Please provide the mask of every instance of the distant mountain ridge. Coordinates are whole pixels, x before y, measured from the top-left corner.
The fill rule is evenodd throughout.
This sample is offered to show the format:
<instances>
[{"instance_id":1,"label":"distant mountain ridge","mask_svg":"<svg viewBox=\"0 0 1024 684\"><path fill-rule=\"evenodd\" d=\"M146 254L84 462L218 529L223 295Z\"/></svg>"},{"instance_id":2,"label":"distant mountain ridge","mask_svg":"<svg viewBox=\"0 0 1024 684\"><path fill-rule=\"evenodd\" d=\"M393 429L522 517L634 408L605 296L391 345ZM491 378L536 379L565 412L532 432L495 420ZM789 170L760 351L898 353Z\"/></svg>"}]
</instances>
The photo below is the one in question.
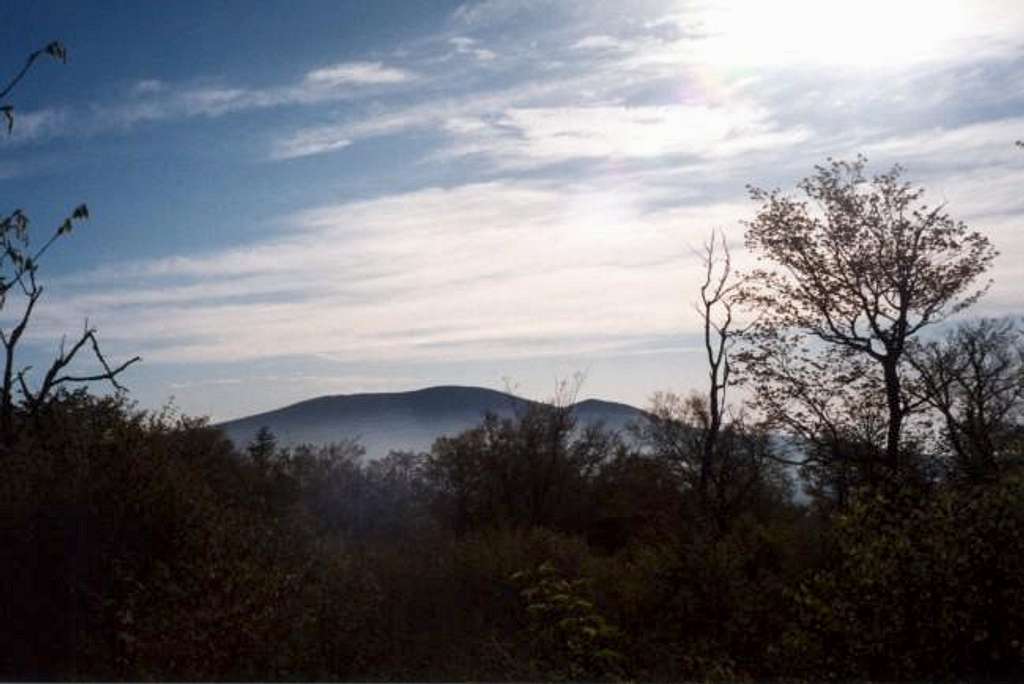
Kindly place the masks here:
<instances>
[{"instance_id":1,"label":"distant mountain ridge","mask_svg":"<svg viewBox=\"0 0 1024 684\"><path fill-rule=\"evenodd\" d=\"M413 391L323 396L262 413L217 424L238 447L246 445L261 427L266 426L276 435L281 445L290 446L302 443L323 444L356 438L364 447L371 458L381 457L391 450L427 451L438 437L456 434L477 425L488 411L503 417L510 417L535 402L504 392L478 387L456 386L437 386ZM620 403L589 399L572 405L580 426L603 422L609 429L622 431L631 423L642 419L647 413L632 406Z\"/></svg>"}]
</instances>

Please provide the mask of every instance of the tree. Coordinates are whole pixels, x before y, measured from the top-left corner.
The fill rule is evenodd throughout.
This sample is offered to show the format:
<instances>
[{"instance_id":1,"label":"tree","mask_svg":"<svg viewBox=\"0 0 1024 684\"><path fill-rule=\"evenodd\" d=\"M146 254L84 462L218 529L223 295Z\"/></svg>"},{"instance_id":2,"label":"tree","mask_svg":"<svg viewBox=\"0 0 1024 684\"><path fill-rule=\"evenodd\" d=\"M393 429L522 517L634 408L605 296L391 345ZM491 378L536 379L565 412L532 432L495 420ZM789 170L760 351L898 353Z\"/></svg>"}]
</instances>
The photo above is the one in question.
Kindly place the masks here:
<instances>
[{"instance_id":1,"label":"tree","mask_svg":"<svg viewBox=\"0 0 1024 684\"><path fill-rule=\"evenodd\" d=\"M739 284L734 277L729 249L723 232L714 230L698 255L704 276L695 305L702 327L702 340L707 362L707 385L705 391L683 398L670 393L656 393L647 419L637 430L638 437L649 446L657 457L671 464L685 489L694 495L697 514L704 517L721 533L727 530L736 514L779 481L768 459L771 449L766 435L747 422L744 415L731 412L727 402L728 392L734 383L731 354L742 332L736 325L733 311Z\"/></svg>"},{"instance_id":2,"label":"tree","mask_svg":"<svg viewBox=\"0 0 1024 684\"><path fill-rule=\"evenodd\" d=\"M266 425L260 427L255 435L246 447L246 452L248 456L257 466L265 468L273 458L278 451L278 441L273 431Z\"/></svg>"},{"instance_id":3,"label":"tree","mask_svg":"<svg viewBox=\"0 0 1024 684\"><path fill-rule=\"evenodd\" d=\"M910 350L909 359L916 372L918 396L941 416L943 440L952 458L951 470L954 476L974 482L983 482L998 476L1007 465L1020 461L1024 434L1024 334L1013 320L984 319L962 324L944 339L916 345Z\"/></svg>"},{"instance_id":4,"label":"tree","mask_svg":"<svg viewBox=\"0 0 1024 684\"><path fill-rule=\"evenodd\" d=\"M0 441L9 446L16 432L15 416L16 410L15 381L22 397L21 405L33 416L53 393L64 385L107 380L118 390L123 389L117 381L118 375L141 358L135 357L117 366L111 366L102 352L94 329L86 323L80 336L69 347L63 339L57 355L45 373L41 382L33 390L27 378L31 366L17 369L15 361L16 351L43 291L37 279L40 260L58 239L71 233L75 224L90 217L87 206L81 203L63 220L45 243L39 249L31 250L29 242L29 218L22 209L15 209L0 219L0 309L6 304L11 296L24 297L24 308L11 329L0 330L0 340L4 355L2 382L0 386ZM14 107L6 99L41 56L48 55L63 62L67 61L67 52L62 44L56 41L30 54L22 68L0 91L0 110L6 121L9 134L15 124ZM100 367L98 371L83 375L69 373L69 367L81 351L87 348L91 350Z\"/></svg>"},{"instance_id":5,"label":"tree","mask_svg":"<svg viewBox=\"0 0 1024 684\"><path fill-rule=\"evenodd\" d=\"M701 255L705 273L705 280L700 289L700 300L696 308L702 320L704 345L708 363L709 383L706 406L706 420L702 420L701 458L698 482L698 492L702 499L706 499L711 472L715 460L730 379L731 366L728 354L735 341L736 332L732 327L733 319L732 298L736 285L730 281L731 271L731 260L724 234L713 232ZM721 256L717 253L720 244Z\"/></svg>"},{"instance_id":6,"label":"tree","mask_svg":"<svg viewBox=\"0 0 1024 684\"><path fill-rule=\"evenodd\" d=\"M602 464L622 450L622 441L599 425L578 429L572 406L575 393L563 383L552 403L530 402L513 418L503 418L489 413L481 424L456 436L439 438L434 444L424 466L425 477L435 491L437 504L457 537L480 528L507 528L524 529L534 527L578 531L585 525L591 486Z\"/></svg>"},{"instance_id":7,"label":"tree","mask_svg":"<svg viewBox=\"0 0 1024 684\"><path fill-rule=\"evenodd\" d=\"M840 382L876 379L885 400L885 432L881 460L889 472L900 471L904 464L902 441L905 418L913 407L903 387L908 343L922 330L971 305L988 287L975 285L997 254L987 238L946 214L943 205L932 207L922 202L924 191L901 180L903 169L898 166L869 180L864 176L865 157L849 162L831 160L797 185L808 200L796 200L776 190L749 189L752 198L762 204L754 219L747 223L746 246L767 264L747 274L742 294L745 304L760 313L747 338L746 368L754 369L763 406L771 418L780 419L796 396L770 392L787 386L787 368L808 371L827 353L837 362ZM836 387L829 377L837 372L835 364L820 366L819 384Z\"/></svg>"}]
</instances>

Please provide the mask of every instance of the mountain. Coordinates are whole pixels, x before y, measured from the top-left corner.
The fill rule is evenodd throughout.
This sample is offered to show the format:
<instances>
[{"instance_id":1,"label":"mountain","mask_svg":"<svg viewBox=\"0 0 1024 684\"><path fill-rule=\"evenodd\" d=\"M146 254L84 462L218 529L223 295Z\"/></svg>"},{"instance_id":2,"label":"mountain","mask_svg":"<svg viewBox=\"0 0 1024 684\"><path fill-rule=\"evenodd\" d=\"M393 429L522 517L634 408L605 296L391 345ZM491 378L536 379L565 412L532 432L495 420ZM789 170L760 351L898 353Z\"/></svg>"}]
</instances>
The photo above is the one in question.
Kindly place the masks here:
<instances>
[{"instance_id":1,"label":"mountain","mask_svg":"<svg viewBox=\"0 0 1024 684\"><path fill-rule=\"evenodd\" d=\"M366 449L369 457L379 457L391 450L426 451L439 436L456 434L477 425L488 411L507 418L526 408L532 401L506 393L478 387L438 386L409 392L357 394L325 396L301 402L275 410L225 422L218 425L237 446L245 446L262 426L269 427L284 447L301 443L323 444L356 438ZM590 399L574 404L574 411L580 426L602 422L610 429L622 431L631 422L640 420L646 413L626 404Z\"/></svg>"}]
</instances>

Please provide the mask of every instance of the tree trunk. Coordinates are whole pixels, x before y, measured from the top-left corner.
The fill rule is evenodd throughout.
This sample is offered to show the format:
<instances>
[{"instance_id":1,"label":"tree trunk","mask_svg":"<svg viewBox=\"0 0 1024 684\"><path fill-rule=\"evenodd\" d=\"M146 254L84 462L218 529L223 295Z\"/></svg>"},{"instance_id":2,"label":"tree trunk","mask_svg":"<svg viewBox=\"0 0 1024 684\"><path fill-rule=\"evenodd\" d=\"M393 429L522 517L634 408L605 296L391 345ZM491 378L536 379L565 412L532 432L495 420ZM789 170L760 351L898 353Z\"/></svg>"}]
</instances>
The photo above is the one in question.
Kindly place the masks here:
<instances>
[{"instance_id":1,"label":"tree trunk","mask_svg":"<svg viewBox=\"0 0 1024 684\"><path fill-rule=\"evenodd\" d=\"M903 411L900 378L898 371L898 357L891 353L882 361L888 412L887 435L885 453L885 459L886 465L892 473L898 472L900 467L900 446L902 429Z\"/></svg>"},{"instance_id":2,"label":"tree trunk","mask_svg":"<svg viewBox=\"0 0 1024 684\"><path fill-rule=\"evenodd\" d=\"M711 376L711 390L709 394L709 421L703 438L700 470L698 485L698 492L702 505L707 505L710 484L711 472L716 455L718 438L721 430L721 409L719 401L718 376L717 365L713 365Z\"/></svg>"}]
</instances>

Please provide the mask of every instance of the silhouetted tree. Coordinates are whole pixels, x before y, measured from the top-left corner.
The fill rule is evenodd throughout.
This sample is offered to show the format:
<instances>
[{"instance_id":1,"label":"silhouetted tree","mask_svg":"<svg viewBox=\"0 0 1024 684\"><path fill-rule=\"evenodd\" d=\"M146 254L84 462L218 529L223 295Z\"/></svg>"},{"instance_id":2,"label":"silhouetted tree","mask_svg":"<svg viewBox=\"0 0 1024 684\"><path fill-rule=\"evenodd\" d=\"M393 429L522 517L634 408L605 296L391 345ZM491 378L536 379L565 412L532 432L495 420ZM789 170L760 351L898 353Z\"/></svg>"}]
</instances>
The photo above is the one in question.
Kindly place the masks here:
<instances>
[{"instance_id":1,"label":"silhouetted tree","mask_svg":"<svg viewBox=\"0 0 1024 684\"><path fill-rule=\"evenodd\" d=\"M716 459L731 371L729 352L735 342L736 332L733 328L733 306L732 297L737 284L730 281L731 271L731 259L724 233L713 231L701 255L706 277L700 289L700 298L697 309L703 324L703 340L708 363L709 386L706 397L706 415L701 428L701 455L697 487L700 498L706 500L713 467Z\"/></svg>"},{"instance_id":2,"label":"silhouetted tree","mask_svg":"<svg viewBox=\"0 0 1024 684\"><path fill-rule=\"evenodd\" d=\"M426 477L439 496L439 503L457 536L482 527L545 527L578 530L582 525L581 517L590 482L604 462L621 447L621 442L598 425L578 430L569 395L550 403L532 403L512 419L489 414L479 426L452 437L443 437L436 441L425 464Z\"/></svg>"},{"instance_id":3,"label":"silhouetted tree","mask_svg":"<svg viewBox=\"0 0 1024 684\"><path fill-rule=\"evenodd\" d=\"M716 534L724 534L744 511L753 511L767 503L788 498L789 481L775 454L776 450L768 433L758 426L750 424L742 412L733 414L716 430L714 448L705 470L705 447L712 421L706 397L696 394L683 398L670 393L657 393L654 398L648 417L638 428L637 436L654 457L671 465L679 486L692 498L690 512L708 522Z\"/></svg>"},{"instance_id":4,"label":"silhouetted tree","mask_svg":"<svg viewBox=\"0 0 1024 684\"><path fill-rule=\"evenodd\" d=\"M251 441L246 447L246 452L250 459L258 466L265 467L277 453L278 447L277 438L268 426L261 426Z\"/></svg>"},{"instance_id":5,"label":"silhouetted tree","mask_svg":"<svg viewBox=\"0 0 1024 684\"><path fill-rule=\"evenodd\" d=\"M951 453L953 475L977 482L993 479L1004 467L1024 459L1024 335L1013 320L984 319L962 324L945 339L916 345L909 351L909 358L917 374L917 393L941 417L945 444Z\"/></svg>"},{"instance_id":6,"label":"silhouetted tree","mask_svg":"<svg viewBox=\"0 0 1024 684\"><path fill-rule=\"evenodd\" d=\"M736 326L733 311L739 283L734 278L731 259L724 233L714 230L699 255L704 276L695 307L702 324L702 340L707 362L707 387L703 393L696 393L685 399L670 393L656 393L648 418L638 426L637 434L657 457L672 464L683 487L695 497L695 513L705 517L720 533L725 531L739 510L763 493L771 480L778 481L778 470L769 459L771 446L766 434L748 423L743 416L732 413L727 403L728 391L734 383L731 353L743 330Z\"/></svg>"},{"instance_id":7,"label":"silhouetted tree","mask_svg":"<svg viewBox=\"0 0 1024 684\"><path fill-rule=\"evenodd\" d=\"M118 390L122 389L116 377L129 366L141 359L135 357L117 366L111 366L100 349L95 330L86 323L80 336L69 346L63 339L57 356L46 371L41 382L33 389L27 378L30 367L16 368L16 351L36 306L43 293L43 287L36 281L41 258L58 239L72 232L74 224L89 217L88 208L82 203L74 209L42 246L34 250L29 245L29 218L22 209L15 209L0 219L0 308L7 304L12 295L23 297L23 309L13 326L0 332L4 356L2 383L0 394L0 440L9 447L15 432L15 381L22 396L22 406L33 415L56 390L66 384L83 383L107 380ZM18 83L22 80L39 57L47 55L66 63L67 51L60 42L52 42L44 48L31 53L22 68L0 91L0 112L6 118L8 133L12 131L15 121L13 105L7 102L7 98ZM73 374L68 368L83 349L91 350L100 367L95 373Z\"/></svg>"},{"instance_id":8,"label":"silhouetted tree","mask_svg":"<svg viewBox=\"0 0 1024 684\"><path fill-rule=\"evenodd\" d=\"M752 352L745 357L760 389L785 386L787 369L797 363L807 372L826 349L835 355L818 376L821 386L835 387L836 366L830 363L841 359L839 376L846 381L856 376L877 377L885 404L884 466L891 472L900 471L902 429L910 408L903 382L908 342L920 331L971 305L986 288L973 285L991 264L996 253L987 238L946 214L942 205L932 207L921 202L924 191L902 181L899 165L869 180L864 176L865 158L853 162L831 161L798 184L808 200L793 199L776 190L750 189L752 198L762 204L755 218L747 224L746 244L767 266L748 273L743 290L744 303L761 314L749 334ZM781 419L789 409L791 394L761 392L761 405L772 418ZM788 358L780 360L773 352L785 349Z\"/></svg>"}]
</instances>

